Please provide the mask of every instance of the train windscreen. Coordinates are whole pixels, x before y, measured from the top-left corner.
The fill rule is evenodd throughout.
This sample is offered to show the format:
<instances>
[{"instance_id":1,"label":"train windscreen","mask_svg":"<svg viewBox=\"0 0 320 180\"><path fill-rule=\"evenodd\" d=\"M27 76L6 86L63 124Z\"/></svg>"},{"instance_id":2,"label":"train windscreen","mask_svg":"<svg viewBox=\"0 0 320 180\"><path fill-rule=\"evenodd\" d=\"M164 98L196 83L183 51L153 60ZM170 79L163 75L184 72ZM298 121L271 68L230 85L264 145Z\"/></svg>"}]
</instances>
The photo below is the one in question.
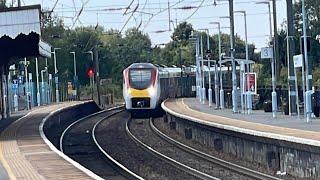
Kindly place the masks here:
<instances>
[{"instance_id":1,"label":"train windscreen","mask_svg":"<svg viewBox=\"0 0 320 180\"><path fill-rule=\"evenodd\" d=\"M152 69L131 69L129 73L130 85L132 88L137 89L144 89L148 88L151 84L152 74Z\"/></svg>"}]
</instances>

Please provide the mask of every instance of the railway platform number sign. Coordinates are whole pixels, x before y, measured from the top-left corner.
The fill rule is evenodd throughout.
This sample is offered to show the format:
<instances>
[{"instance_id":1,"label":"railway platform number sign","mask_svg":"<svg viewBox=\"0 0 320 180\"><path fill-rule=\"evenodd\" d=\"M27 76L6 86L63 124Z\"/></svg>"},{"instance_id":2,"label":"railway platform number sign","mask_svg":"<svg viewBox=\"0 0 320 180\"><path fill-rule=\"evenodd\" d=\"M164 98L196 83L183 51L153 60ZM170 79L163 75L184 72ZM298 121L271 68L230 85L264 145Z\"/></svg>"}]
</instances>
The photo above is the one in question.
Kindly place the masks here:
<instances>
[{"instance_id":1,"label":"railway platform number sign","mask_svg":"<svg viewBox=\"0 0 320 180\"><path fill-rule=\"evenodd\" d=\"M251 92L251 94L257 94L257 78L256 73L245 73L244 76L245 82L244 91L247 92Z\"/></svg>"},{"instance_id":2,"label":"railway platform number sign","mask_svg":"<svg viewBox=\"0 0 320 180\"><path fill-rule=\"evenodd\" d=\"M299 68L303 66L303 56L301 53L300 55L296 55L293 57L294 65L295 68Z\"/></svg>"},{"instance_id":3,"label":"railway platform number sign","mask_svg":"<svg viewBox=\"0 0 320 180\"><path fill-rule=\"evenodd\" d=\"M273 48L269 47L264 47L266 48L261 48L261 59L272 59L273 57Z\"/></svg>"}]
</instances>

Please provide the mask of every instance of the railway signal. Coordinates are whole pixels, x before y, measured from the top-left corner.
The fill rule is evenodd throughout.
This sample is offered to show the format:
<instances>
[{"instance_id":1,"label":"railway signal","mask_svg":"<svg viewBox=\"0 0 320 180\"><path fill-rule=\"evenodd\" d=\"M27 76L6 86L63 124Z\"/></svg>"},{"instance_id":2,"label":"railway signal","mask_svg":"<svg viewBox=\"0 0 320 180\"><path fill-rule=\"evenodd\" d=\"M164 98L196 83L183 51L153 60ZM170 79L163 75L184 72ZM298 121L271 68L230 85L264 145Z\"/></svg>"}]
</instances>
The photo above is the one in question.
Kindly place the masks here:
<instances>
[{"instance_id":1,"label":"railway signal","mask_svg":"<svg viewBox=\"0 0 320 180\"><path fill-rule=\"evenodd\" d=\"M93 93L94 89L93 91L94 87L94 75L95 73L93 67L89 67L87 71L87 74L90 80L90 85L91 93L91 97L93 100Z\"/></svg>"},{"instance_id":2,"label":"railway signal","mask_svg":"<svg viewBox=\"0 0 320 180\"><path fill-rule=\"evenodd\" d=\"M87 74L89 78L92 78L94 75L94 69L91 67L89 67L87 71Z\"/></svg>"}]
</instances>

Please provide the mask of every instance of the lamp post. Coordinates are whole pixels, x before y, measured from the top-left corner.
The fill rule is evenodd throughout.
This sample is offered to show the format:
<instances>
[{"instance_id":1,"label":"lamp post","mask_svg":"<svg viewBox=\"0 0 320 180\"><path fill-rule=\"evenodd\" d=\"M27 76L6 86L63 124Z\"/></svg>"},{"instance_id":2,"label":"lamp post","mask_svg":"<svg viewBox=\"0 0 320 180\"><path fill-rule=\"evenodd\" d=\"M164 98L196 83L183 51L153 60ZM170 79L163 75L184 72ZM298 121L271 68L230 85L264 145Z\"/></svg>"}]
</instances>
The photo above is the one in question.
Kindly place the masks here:
<instances>
[{"instance_id":1,"label":"lamp post","mask_svg":"<svg viewBox=\"0 0 320 180\"><path fill-rule=\"evenodd\" d=\"M47 68L46 66L44 70L41 70L41 89L42 97L44 97L44 90L45 92L44 85L44 73L47 72ZM42 98L43 101L45 98Z\"/></svg>"},{"instance_id":2,"label":"lamp post","mask_svg":"<svg viewBox=\"0 0 320 180\"><path fill-rule=\"evenodd\" d=\"M48 85L50 84L49 81L50 81L48 69L48 61L47 57L45 61L46 65L45 67L46 69L47 83L47 94L46 98L47 96L46 100L48 105L50 104L50 90L51 86Z\"/></svg>"},{"instance_id":3,"label":"lamp post","mask_svg":"<svg viewBox=\"0 0 320 180\"><path fill-rule=\"evenodd\" d=\"M77 82L78 78L77 80L77 75L76 60L76 54L74 51L69 53L73 54L73 58L74 62L73 60L74 66L74 82L75 90L75 94L77 97L77 92L78 94L77 89Z\"/></svg>"},{"instance_id":4,"label":"lamp post","mask_svg":"<svg viewBox=\"0 0 320 180\"><path fill-rule=\"evenodd\" d=\"M54 60L55 76L56 92L56 103L59 103L59 91L58 82L59 84L58 75L57 65L56 50L62 49L60 48L54 48L54 51L52 52L54 55Z\"/></svg>"},{"instance_id":5,"label":"lamp post","mask_svg":"<svg viewBox=\"0 0 320 180\"><path fill-rule=\"evenodd\" d=\"M28 63L27 58L24 58L24 62L25 74L25 86L26 96L27 110L30 110L31 109L30 96L29 86L28 77L28 69L29 61Z\"/></svg>"},{"instance_id":6,"label":"lamp post","mask_svg":"<svg viewBox=\"0 0 320 180\"><path fill-rule=\"evenodd\" d=\"M209 24L216 24L218 27L218 35L219 53L219 57L220 75L219 79L220 83L220 93L218 91L219 91L218 83L219 84L217 76L217 63L215 63L215 87L216 101L217 99L218 93L219 93L220 97L220 109L223 109L224 107L224 94L222 78L222 66L221 47L221 27L220 22L212 22ZM219 106L216 106L217 109ZM218 104L217 102L216 105Z\"/></svg>"},{"instance_id":7,"label":"lamp post","mask_svg":"<svg viewBox=\"0 0 320 180\"><path fill-rule=\"evenodd\" d=\"M198 32L194 31L193 30L193 35L195 38L195 44L196 52L195 56L196 60L196 95L200 102L201 102L201 94L200 90L201 92L200 86L201 88L201 78L200 71L201 73L200 69L199 54L200 53L199 46L199 36Z\"/></svg>"},{"instance_id":8,"label":"lamp post","mask_svg":"<svg viewBox=\"0 0 320 180\"><path fill-rule=\"evenodd\" d=\"M204 65L203 54L204 56L203 51L203 39L201 34L200 37L200 46L201 62L201 75L202 79L201 81L202 85L200 86L202 86L201 91L201 101L204 105L206 97L205 92L205 85L204 70Z\"/></svg>"},{"instance_id":9,"label":"lamp post","mask_svg":"<svg viewBox=\"0 0 320 180\"><path fill-rule=\"evenodd\" d=\"M99 76L100 72L99 63L98 51L98 47L96 46L94 47L94 51L95 57L94 55L95 60L94 58L95 73L97 93L98 105L101 106L100 91L100 74Z\"/></svg>"},{"instance_id":10,"label":"lamp post","mask_svg":"<svg viewBox=\"0 0 320 180\"><path fill-rule=\"evenodd\" d=\"M180 82L179 84L180 88L179 88L181 92L181 98L183 95L183 87L182 83L183 75L182 58L181 49L182 49L182 45L181 41L178 36L174 36L176 37L179 48L179 63L181 71L180 74Z\"/></svg>"},{"instance_id":11,"label":"lamp post","mask_svg":"<svg viewBox=\"0 0 320 180\"><path fill-rule=\"evenodd\" d=\"M276 118L277 109L277 94L275 90L276 86L275 73L275 62L274 53L272 53L271 69L272 73L272 106L273 118ZM255 4L267 4L268 6L269 14L270 38L270 46L273 47L271 44L273 38L272 31L272 22L271 11L270 2L268 1L264 1L262 2L258 2ZM274 50L272 47L273 51L271 52L274 52Z\"/></svg>"},{"instance_id":12,"label":"lamp post","mask_svg":"<svg viewBox=\"0 0 320 180\"><path fill-rule=\"evenodd\" d=\"M200 56L199 58L200 54L200 43L199 45L200 41L199 35L197 32L196 48L196 57L197 73L196 71L197 75L197 84L198 96L200 103L202 99L201 93L202 95L201 90L201 75L202 77L201 71Z\"/></svg>"},{"instance_id":13,"label":"lamp post","mask_svg":"<svg viewBox=\"0 0 320 180\"><path fill-rule=\"evenodd\" d=\"M196 32L196 60L197 69L196 73L197 77L197 88L199 101L201 102L202 98L201 87L201 71L200 56L199 58L200 54L200 44L199 46L200 40L198 32Z\"/></svg>"},{"instance_id":14,"label":"lamp post","mask_svg":"<svg viewBox=\"0 0 320 180\"><path fill-rule=\"evenodd\" d=\"M209 71L208 72L208 81L209 85L208 92L208 101L209 99L208 103L210 108L212 105L212 95L211 80L211 71L210 73L211 68L209 67L211 67L210 62L210 42L209 29L205 28L207 29L200 29L198 30L202 30L206 31L207 35L207 51L208 55L207 53L208 67ZM216 101L217 103L217 100Z\"/></svg>"},{"instance_id":15,"label":"lamp post","mask_svg":"<svg viewBox=\"0 0 320 180\"><path fill-rule=\"evenodd\" d=\"M307 50L307 37L306 16L305 4L305 0L301 0L302 4L302 9L303 27L303 32L304 52L305 66L306 88L305 94L306 96L305 106L307 118L307 123L310 122L311 114L312 114L311 99L312 91L311 93L309 81L310 80L309 75L309 66Z\"/></svg>"},{"instance_id":16,"label":"lamp post","mask_svg":"<svg viewBox=\"0 0 320 180\"><path fill-rule=\"evenodd\" d=\"M37 106L40 106L41 101L40 103L40 98L39 83L39 74L38 70L39 72L38 67L38 59L37 56L35 60L36 62L36 74L37 88Z\"/></svg>"},{"instance_id":17,"label":"lamp post","mask_svg":"<svg viewBox=\"0 0 320 180\"><path fill-rule=\"evenodd\" d=\"M48 86L50 87L48 93L48 101L50 104L53 100L52 85L52 74L49 74L48 72Z\"/></svg>"},{"instance_id":18,"label":"lamp post","mask_svg":"<svg viewBox=\"0 0 320 180\"><path fill-rule=\"evenodd\" d=\"M233 7L233 0L229 0L230 11L230 15L228 16L219 17L222 18L220 19L226 18L230 19L230 56L232 64L232 105L233 113L237 113L238 112L237 99L237 94L236 96L237 88L237 83L236 68L234 56L234 50L235 52L234 45L234 30Z\"/></svg>"},{"instance_id":19,"label":"lamp post","mask_svg":"<svg viewBox=\"0 0 320 180\"><path fill-rule=\"evenodd\" d=\"M241 104L242 112L244 112L246 103L246 98L244 96L244 87L246 80L244 79L244 75L246 67L245 66L247 65L242 62L241 63L240 72L241 70L240 78L240 82L241 100ZM244 18L245 37L246 55L246 62L248 62L249 58L248 38L247 29L247 24L246 11L235 11L233 12L243 14ZM246 96L252 96L250 95L249 95L246 91ZM251 68L249 66L251 65L248 65L247 69Z\"/></svg>"}]
</instances>

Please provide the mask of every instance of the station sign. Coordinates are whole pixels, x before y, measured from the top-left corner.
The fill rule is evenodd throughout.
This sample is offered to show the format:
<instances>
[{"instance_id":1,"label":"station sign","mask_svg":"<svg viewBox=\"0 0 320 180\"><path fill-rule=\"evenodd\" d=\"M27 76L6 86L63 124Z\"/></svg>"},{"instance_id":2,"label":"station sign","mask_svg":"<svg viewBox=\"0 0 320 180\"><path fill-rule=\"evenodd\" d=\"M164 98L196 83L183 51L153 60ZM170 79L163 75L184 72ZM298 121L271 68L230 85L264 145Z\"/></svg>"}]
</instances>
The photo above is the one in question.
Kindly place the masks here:
<instances>
[{"instance_id":1,"label":"station sign","mask_svg":"<svg viewBox=\"0 0 320 180\"><path fill-rule=\"evenodd\" d=\"M256 73L244 73L245 86L244 87L244 92L251 92L251 94L257 94L257 77Z\"/></svg>"},{"instance_id":2,"label":"station sign","mask_svg":"<svg viewBox=\"0 0 320 180\"><path fill-rule=\"evenodd\" d=\"M196 90L196 86L192 86L192 92L195 92Z\"/></svg>"},{"instance_id":3,"label":"station sign","mask_svg":"<svg viewBox=\"0 0 320 180\"><path fill-rule=\"evenodd\" d=\"M23 76L18 76L18 82L19 84L23 84Z\"/></svg>"},{"instance_id":4,"label":"station sign","mask_svg":"<svg viewBox=\"0 0 320 180\"><path fill-rule=\"evenodd\" d=\"M293 56L294 66L295 68L299 68L302 67L303 63L303 55L301 54L299 55L297 55Z\"/></svg>"},{"instance_id":5,"label":"station sign","mask_svg":"<svg viewBox=\"0 0 320 180\"><path fill-rule=\"evenodd\" d=\"M12 84L12 90L14 90L14 91L18 89L18 84Z\"/></svg>"},{"instance_id":6,"label":"station sign","mask_svg":"<svg viewBox=\"0 0 320 180\"><path fill-rule=\"evenodd\" d=\"M269 47L264 47L266 48L261 48L261 59L272 59L273 57L273 48Z\"/></svg>"}]
</instances>

